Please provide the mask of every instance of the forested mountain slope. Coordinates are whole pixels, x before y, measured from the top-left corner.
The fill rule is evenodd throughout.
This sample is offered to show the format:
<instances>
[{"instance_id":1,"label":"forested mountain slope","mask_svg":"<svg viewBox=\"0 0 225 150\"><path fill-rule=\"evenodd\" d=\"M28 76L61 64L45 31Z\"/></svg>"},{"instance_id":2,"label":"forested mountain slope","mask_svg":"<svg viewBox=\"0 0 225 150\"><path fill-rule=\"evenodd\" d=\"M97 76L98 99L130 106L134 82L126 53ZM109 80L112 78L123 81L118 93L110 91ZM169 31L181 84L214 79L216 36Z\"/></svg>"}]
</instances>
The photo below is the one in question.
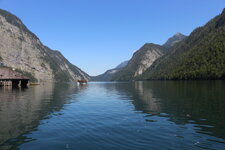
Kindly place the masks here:
<instances>
[{"instance_id":1,"label":"forested mountain slope","mask_svg":"<svg viewBox=\"0 0 225 150\"><path fill-rule=\"evenodd\" d=\"M225 8L222 13L210 21L205 25L196 29L186 38L172 47L170 52L159 59L153 63L151 67L147 69L145 73L137 78L138 79L177 79L175 80L182 79L225 79Z\"/></svg>"}]
</instances>

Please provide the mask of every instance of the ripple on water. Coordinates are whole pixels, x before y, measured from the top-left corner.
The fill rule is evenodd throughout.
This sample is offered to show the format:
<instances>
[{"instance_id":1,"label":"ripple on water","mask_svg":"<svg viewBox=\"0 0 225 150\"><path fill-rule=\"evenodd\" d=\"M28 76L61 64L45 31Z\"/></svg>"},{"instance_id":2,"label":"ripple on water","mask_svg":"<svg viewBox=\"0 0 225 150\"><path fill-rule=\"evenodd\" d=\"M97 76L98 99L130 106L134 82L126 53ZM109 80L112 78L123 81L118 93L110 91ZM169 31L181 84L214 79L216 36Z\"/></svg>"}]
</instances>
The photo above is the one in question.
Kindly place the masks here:
<instances>
[{"instance_id":1,"label":"ripple on water","mask_svg":"<svg viewBox=\"0 0 225 150\"><path fill-rule=\"evenodd\" d=\"M197 88L193 87L193 83L189 85L176 82L162 82L141 82L143 83L136 82L134 83L93 83L83 86L66 85L42 86L33 87L22 91L10 91L1 93L0 102L0 128L0 136L2 140L7 141L0 145L0 149L19 148L25 150L38 150L47 148L57 150L65 149L100 150L112 150L116 149L121 150L144 150L149 149L166 150L178 150L182 149L186 150L193 149L213 149L222 150L225 145L224 136L218 133L224 131L221 125L225 122L219 115L217 119L210 113L215 113L211 106L212 97L205 92L209 90L217 96L218 103L214 103L214 107L219 108L215 112L221 112L218 114L225 114L221 106L225 106L222 100L224 98L220 89L224 89L222 85L215 85L215 90L212 89L213 85L202 87L199 83L195 85ZM204 96L204 101L200 99ZM220 103L220 106L215 105Z\"/></svg>"}]
</instances>

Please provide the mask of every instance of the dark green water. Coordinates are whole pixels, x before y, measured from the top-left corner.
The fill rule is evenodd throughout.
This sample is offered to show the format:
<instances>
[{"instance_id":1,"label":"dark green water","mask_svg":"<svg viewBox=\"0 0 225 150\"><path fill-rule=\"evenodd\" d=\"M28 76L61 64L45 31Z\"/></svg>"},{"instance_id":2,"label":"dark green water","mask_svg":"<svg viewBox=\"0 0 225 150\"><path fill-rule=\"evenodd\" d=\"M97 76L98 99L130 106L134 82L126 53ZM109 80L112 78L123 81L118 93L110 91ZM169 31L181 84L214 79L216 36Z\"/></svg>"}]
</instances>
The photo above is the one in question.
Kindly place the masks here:
<instances>
[{"instance_id":1,"label":"dark green water","mask_svg":"<svg viewBox=\"0 0 225 150\"><path fill-rule=\"evenodd\" d=\"M179 150L225 150L225 81L154 81L152 82L112 83L90 83L87 85L79 86L71 84L48 84L27 88L29 89L12 89L0 88L0 150L12 150L16 149L25 150L61 150L65 149L78 150Z\"/></svg>"}]
</instances>

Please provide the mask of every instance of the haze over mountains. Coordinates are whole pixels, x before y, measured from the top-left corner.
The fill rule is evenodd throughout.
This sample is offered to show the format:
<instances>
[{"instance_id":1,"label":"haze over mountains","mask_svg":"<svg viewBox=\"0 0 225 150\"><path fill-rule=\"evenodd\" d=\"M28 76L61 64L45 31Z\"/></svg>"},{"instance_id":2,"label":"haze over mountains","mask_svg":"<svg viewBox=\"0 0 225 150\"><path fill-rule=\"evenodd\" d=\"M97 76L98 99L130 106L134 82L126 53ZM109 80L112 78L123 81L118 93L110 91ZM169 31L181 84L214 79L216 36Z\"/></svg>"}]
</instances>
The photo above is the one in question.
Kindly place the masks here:
<instances>
[{"instance_id":1,"label":"haze over mountains","mask_svg":"<svg viewBox=\"0 0 225 150\"><path fill-rule=\"evenodd\" d=\"M21 21L21 20L14 15L4 10L0 10L0 65L8 67L13 68L27 76L33 81L74 81L80 79L84 79L88 80L91 78L87 74L77 67L71 64L59 51L55 51L43 45L40 41L37 36L27 29L25 25Z\"/></svg>"}]
</instances>

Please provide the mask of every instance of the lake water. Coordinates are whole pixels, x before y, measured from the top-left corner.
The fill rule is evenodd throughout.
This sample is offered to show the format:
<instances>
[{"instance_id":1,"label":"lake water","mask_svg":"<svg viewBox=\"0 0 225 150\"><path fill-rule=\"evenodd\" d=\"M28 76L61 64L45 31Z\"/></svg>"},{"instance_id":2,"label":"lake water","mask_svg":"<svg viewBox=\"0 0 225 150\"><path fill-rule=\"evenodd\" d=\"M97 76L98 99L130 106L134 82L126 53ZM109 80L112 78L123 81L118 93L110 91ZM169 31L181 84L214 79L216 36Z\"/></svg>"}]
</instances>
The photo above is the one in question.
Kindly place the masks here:
<instances>
[{"instance_id":1,"label":"lake water","mask_svg":"<svg viewBox=\"0 0 225 150\"><path fill-rule=\"evenodd\" d=\"M66 149L77 150L182 150L225 150L225 81L152 81L150 82L110 83L98 82L85 85L61 84L48 84L36 86L25 89L20 89L0 88L0 149L3 150L62 150Z\"/></svg>"}]
</instances>

